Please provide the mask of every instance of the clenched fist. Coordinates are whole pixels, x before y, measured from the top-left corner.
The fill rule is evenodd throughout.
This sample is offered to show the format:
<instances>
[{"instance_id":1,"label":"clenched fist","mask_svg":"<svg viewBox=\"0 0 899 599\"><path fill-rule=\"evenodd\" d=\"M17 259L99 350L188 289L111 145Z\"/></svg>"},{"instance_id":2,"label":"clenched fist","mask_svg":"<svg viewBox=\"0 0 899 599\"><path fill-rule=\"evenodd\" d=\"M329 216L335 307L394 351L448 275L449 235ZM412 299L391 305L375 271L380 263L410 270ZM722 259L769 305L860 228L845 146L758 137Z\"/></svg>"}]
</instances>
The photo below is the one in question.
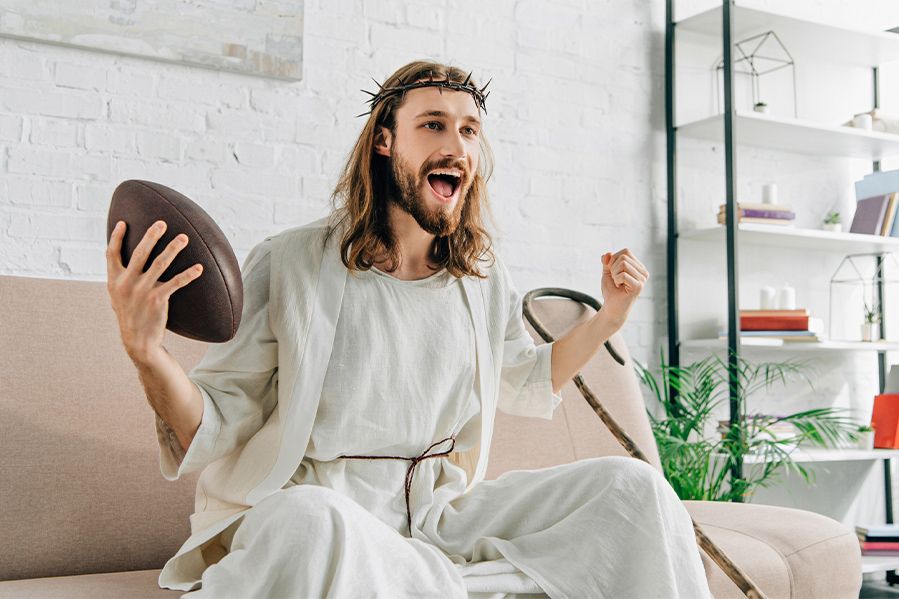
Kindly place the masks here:
<instances>
[{"instance_id":1,"label":"clenched fist","mask_svg":"<svg viewBox=\"0 0 899 599\"><path fill-rule=\"evenodd\" d=\"M625 248L615 253L606 253L602 255L603 272L601 282L601 288L604 300L602 311L620 325L624 323L634 302L641 292L649 277L649 273L641 262L633 255L629 249Z\"/></svg>"}]
</instances>

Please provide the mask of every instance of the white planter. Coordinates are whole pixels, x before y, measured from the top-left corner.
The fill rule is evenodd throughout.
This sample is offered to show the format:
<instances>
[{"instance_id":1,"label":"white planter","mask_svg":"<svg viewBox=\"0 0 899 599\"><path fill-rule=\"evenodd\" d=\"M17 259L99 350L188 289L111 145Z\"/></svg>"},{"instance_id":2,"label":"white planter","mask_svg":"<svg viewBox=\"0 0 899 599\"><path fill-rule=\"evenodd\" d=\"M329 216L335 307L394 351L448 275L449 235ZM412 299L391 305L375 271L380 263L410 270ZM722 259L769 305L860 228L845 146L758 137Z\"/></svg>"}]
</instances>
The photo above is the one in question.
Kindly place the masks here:
<instances>
[{"instance_id":1,"label":"white planter","mask_svg":"<svg viewBox=\"0 0 899 599\"><path fill-rule=\"evenodd\" d=\"M870 450L874 448L874 431L868 431L866 432L859 432L859 438L857 444L858 448L862 450Z\"/></svg>"},{"instance_id":2,"label":"white planter","mask_svg":"<svg viewBox=\"0 0 899 599\"><path fill-rule=\"evenodd\" d=\"M842 223L823 223L822 226L822 230L837 233L842 232Z\"/></svg>"},{"instance_id":3,"label":"white planter","mask_svg":"<svg viewBox=\"0 0 899 599\"><path fill-rule=\"evenodd\" d=\"M862 341L866 341L870 342L879 340L879 323L869 323L865 322L861 326Z\"/></svg>"}]
</instances>

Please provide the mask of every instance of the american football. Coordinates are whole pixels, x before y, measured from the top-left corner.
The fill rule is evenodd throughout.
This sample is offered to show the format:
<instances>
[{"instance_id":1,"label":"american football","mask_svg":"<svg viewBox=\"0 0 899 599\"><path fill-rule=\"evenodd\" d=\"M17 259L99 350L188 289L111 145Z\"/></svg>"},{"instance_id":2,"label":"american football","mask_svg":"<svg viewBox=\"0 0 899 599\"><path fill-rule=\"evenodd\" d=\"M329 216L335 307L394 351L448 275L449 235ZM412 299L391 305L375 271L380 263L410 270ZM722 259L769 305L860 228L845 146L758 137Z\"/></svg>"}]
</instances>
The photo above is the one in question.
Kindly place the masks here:
<instances>
[{"instance_id":1,"label":"american football","mask_svg":"<svg viewBox=\"0 0 899 599\"><path fill-rule=\"evenodd\" d=\"M204 267L201 276L174 292L170 297L166 329L191 339L214 343L224 342L234 337L240 323L243 300L243 291L240 267L232 248L225 235L207 212L194 202L179 192L158 183L140 180L126 180L115 188L109 208L106 237L108 245L113 229L118 221L125 221L126 229L122 242L122 264L127 266L133 252L149 228L158 220L165 221L167 228L148 258L143 268L145 273L155 259L177 235L184 233L188 238L188 245L179 252L169 266L159 278L159 282L165 282L197 263Z\"/></svg>"}]
</instances>

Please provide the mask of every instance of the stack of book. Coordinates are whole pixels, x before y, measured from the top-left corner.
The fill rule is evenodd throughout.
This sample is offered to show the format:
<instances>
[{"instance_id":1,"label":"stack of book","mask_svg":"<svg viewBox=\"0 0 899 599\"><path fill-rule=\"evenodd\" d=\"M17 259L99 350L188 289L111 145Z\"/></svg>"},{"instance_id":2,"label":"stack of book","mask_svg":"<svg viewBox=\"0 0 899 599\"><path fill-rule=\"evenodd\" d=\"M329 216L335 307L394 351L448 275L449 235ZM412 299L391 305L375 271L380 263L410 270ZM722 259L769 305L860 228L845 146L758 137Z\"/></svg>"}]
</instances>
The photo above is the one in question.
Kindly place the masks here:
<instances>
[{"instance_id":1,"label":"stack of book","mask_svg":"<svg viewBox=\"0 0 899 599\"><path fill-rule=\"evenodd\" d=\"M858 200L855 214L851 225L850 232L863 234L885 236L899 237L899 222L896 218L897 204L899 204L899 193L894 193L864 198Z\"/></svg>"},{"instance_id":2,"label":"stack of book","mask_svg":"<svg viewBox=\"0 0 899 599\"><path fill-rule=\"evenodd\" d=\"M853 233L873 235L899 237L899 219L896 214L899 209L899 170L876 172L866 176L855 184L857 203L850 230Z\"/></svg>"},{"instance_id":3,"label":"stack of book","mask_svg":"<svg viewBox=\"0 0 899 599\"><path fill-rule=\"evenodd\" d=\"M790 208L780 205L775 204L753 203L741 203L737 204L738 222L742 223L778 225L786 226L792 225L796 215ZM719 208L717 219L719 224L725 224L725 205L721 204Z\"/></svg>"},{"instance_id":4,"label":"stack of book","mask_svg":"<svg viewBox=\"0 0 899 599\"><path fill-rule=\"evenodd\" d=\"M863 555L899 556L899 524L882 524L884 525L866 526L857 526L856 531Z\"/></svg>"},{"instance_id":5,"label":"stack of book","mask_svg":"<svg viewBox=\"0 0 899 599\"><path fill-rule=\"evenodd\" d=\"M786 342L816 342L821 341L820 336L823 332L823 319L811 317L806 308L790 310L740 310L740 336L776 339ZM719 332L719 338L726 338L726 332Z\"/></svg>"}]
</instances>

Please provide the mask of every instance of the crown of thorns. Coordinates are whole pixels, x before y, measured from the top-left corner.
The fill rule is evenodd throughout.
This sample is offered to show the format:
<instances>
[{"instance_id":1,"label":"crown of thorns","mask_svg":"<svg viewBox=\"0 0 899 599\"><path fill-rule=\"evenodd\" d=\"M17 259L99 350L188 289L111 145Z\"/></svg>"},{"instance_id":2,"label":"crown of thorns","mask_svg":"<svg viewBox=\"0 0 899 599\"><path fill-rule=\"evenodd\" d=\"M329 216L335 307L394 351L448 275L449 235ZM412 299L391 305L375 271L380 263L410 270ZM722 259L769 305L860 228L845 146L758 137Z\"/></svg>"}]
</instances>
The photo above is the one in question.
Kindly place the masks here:
<instances>
[{"instance_id":1,"label":"crown of thorns","mask_svg":"<svg viewBox=\"0 0 899 599\"><path fill-rule=\"evenodd\" d=\"M477 105L486 112L485 101L490 92L484 93L492 78L483 87L479 89L470 82L471 72L462 83L451 81L449 73L446 74L445 79L435 79L432 72L428 72L428 79L423 81L407 82L402 77L398 78L399 85L387 87L372 79L380 90L376 93L362 89L361 91L372 96L367 100L370 110L359 115L356 118L370 114L379 103L389 97L400 93L403 99L408 90L426 87L437 87L442 95L442 87L455 91L464 91L471 94Z\"/></svg>"}]
</instances>

